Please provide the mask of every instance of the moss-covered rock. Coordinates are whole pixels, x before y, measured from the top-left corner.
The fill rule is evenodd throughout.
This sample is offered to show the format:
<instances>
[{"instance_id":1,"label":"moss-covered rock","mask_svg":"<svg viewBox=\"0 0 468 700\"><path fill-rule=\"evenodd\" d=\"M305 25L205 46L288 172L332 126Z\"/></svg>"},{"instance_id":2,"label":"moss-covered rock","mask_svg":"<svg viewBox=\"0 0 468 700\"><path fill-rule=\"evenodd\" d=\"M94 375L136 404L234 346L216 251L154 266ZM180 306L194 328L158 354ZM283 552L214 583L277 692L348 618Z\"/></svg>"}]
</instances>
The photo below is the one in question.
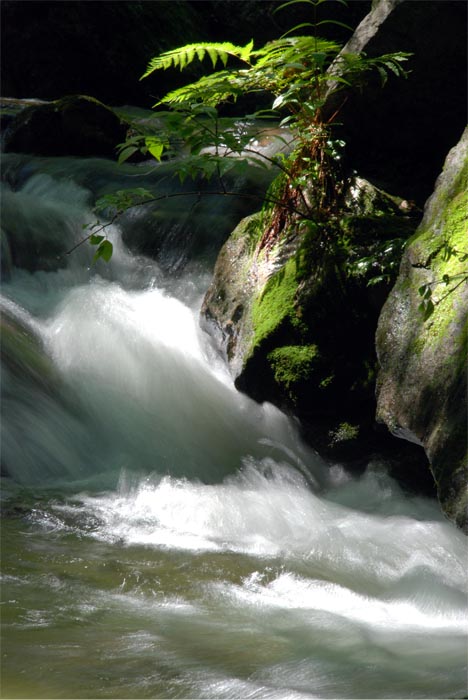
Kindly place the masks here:
<instances>
[{"instance_id":1,"label":"moss-covered rock","mask_svg":"<svg viewBox=\"0 0 468 700\"><path fill-rule=\"evenodd\" d=\"M446 514L468 532L468 466L466 424L466 379L468 283L468 128L458 145L450 152L433 194L426 204L424 217L403 258L398 279L382 311L377 332L377 348L380 366L377 391L378 399L377 417L387 425L394 434L422 445L427 453L438 489L439 499Z\"/></svg>"},{"instance_id":2,"label":"moss-covered rock","mask_svg":"<svg viewBox=\"0 0 468 700\"><path fill-rule=\"evenodd\" d=\"M46 156L90 156L115 157L117 144L123 142L126 135L127 127L112 109L95 99L87 96L68 96L53 102L30 106L20 112L9 125L4 137L4 152L25 153Z\"/></svg>"},{"instance_id":3,"label":"moss-covered rock","mask_svg":"<svg viewBox=\"0 0 468 700\"><path fill-rule=\"evenodd\" d=\"M202 313L203 324L217 339L231 367L237 387L259 401L267 400L295 413L305 424L323 422L325 441L332 427L345 423L358 424L367 416L368 425L373 421L375 366L374 335L379 311L390 286L384 279L373 288L366 285L375 272L369 263L362 271L358 263L362 256L372 256L373 247L385 244L397 234L404 239L414 232L416 224L401 207L401 201L390 198L358 177L351 184L342 218L327 233L336 236L333 245L320 245L319 226L297 224L282 232L280 241L270 250L259 249L258 243L268 223L258 214L242 221L220 252L212 284L205 297Z\"/></svg>"}]
</instances>

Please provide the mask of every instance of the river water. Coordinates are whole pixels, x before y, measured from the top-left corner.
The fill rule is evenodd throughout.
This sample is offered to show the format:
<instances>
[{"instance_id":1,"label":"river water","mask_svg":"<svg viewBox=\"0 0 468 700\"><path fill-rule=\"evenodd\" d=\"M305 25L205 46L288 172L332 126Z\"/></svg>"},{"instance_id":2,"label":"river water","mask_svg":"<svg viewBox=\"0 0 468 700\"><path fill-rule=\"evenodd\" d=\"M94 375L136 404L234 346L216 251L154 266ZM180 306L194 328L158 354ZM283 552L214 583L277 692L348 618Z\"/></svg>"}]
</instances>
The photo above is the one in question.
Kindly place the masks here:
<instances>
[{"instance_id":1,"label":"river water","mask_svg":"<svg viewBox=\"0 0 468 700\"><path fill-rule=\"evenodd\" d=\"M465 537L442 516L435 501L405 494L376 459L358 479L339 465L326 465L315 451L301 442L295 423L269 404L259 405L236 392L224 363L198 325L198 310L209 282L213 256L205 246L182 265L159 264L126 248L116 226L109 232L115 246L112 262L90 265L92 252L86 244L56 265L56 251L81 239L83 224L92 220L89 202L110 166L60 159L29 162L6 158L9 183L4 192L4 226L13 241L2 287L2 307L5 324L2 382L2 693L5 698L455 698L467 696L467 554ZM24 252L33 240L39 254L31 261Z\"/></svg>"}]
</instances>

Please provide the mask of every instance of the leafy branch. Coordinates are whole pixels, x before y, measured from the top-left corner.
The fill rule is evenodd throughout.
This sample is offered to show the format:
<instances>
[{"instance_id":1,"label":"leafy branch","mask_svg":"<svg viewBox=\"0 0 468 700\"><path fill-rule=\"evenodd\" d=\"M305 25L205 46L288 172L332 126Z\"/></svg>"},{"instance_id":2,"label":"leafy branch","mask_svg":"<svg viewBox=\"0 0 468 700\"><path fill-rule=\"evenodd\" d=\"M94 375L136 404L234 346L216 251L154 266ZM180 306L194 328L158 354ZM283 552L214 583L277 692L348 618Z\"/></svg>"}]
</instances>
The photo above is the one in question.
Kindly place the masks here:
<instances>
[{"instance_id":1,"label":"leafy branch","mask_svg":"<svg viewBox=\"0 0 468 700\"><path fill-rule=\"evenodd\" d=\"M97 200L93 212L98 213L110 208L114 210L109 220L103 223L99 220L91 224L85 224L84 228L90 229L90 233L63 254L68 256L86 242L98 246L92 262L94 263L101 258L108 262L113 254L113 247L106 234L103 236L99 235L115 224L119 217L129 209L165 200L181 197L197 197L198 201L204 196L223 196L250 199L273 205L286 206L290 213L303 216L302 212L291 205L285 205L277 198L271 195L264 196L249 192L235 191L228 191L223 185L223 189L201 190L194 190L183 192L177 192L155 195L148 190L141 188L122 190L104 196Z\"/></svg>"},{"instance_id":2,"label":"leafy branch","mask_svg":"<svg viewBox=\"0 0 468 700\"><path fill-rule=\"evenodd\" d=\"M157 111L161 125L149 134L138 126L118 148L120 164L139 151L151 155L158 161L170 159L181 182L188 178L217 178L220 190L209 193L259 198L267 207L273 206L268 234L261 239L260 245L269 248L289 223L298 219L325 223L336 214L344 187L340 156L343 144L331 132L340 109L325 121L321 111L329 95L344 89L361 88L370 73L378 72L383 86L389 73L404 76L403 64L410 55L402 52L370 58L363 54L341 53L339 43L317 36L320 26L331 23L343 24L332 20L317 20L317 8L327 0L289 0L275 10L281 11L300 2L310 7L313 20L294 27L281 37L255 49L253 40L243 47L227 42L203 42L186 45L163 53L151 59L142 79L159 70L178 69L182 71L195 61L202 62L208 57L212 65L212 72L191 83L168 93L154 105L159 110L167 106L169 111ZM253 93L268 93L272 99L271 108L251 115L255 118L269 116L280 120L280 126L287 126L291 134L289 155L284 157L284 145L278 144L277 153L272 157L255 151L250 143L252 136L244 129L236 129L219 115L224 104ZM264 167L272 164L279 168L280 176L273 196L271 189L266 197L228 191L223 178L232 167ZM87 237L103 251L100 257L108 256L109 247L97 238ZM188 193L143 198L148 202ZM126 203L127 208L139 204L131 200ZM180 158L180 143L187 154ZM303 34L303 29L312 30L312 34Z\"/></svg>"},{"instance_id":3,"label":"leafy branch","mask_svg":"<svg viewBox=\"0 0 468 700\"><path fill-rule=\"evenodd\" d=\"M147 77L157 70L179 67L181 71L194 60L202 61L206 55L210 56L214 68L221 61L223 69L204 76L198 80L168 93L154 107L168 105L172 111L187 114L183 127L197 131L201 116L219 121L218 108L228 101L234 102L241 96L258 92L269 92L273 98L270 114L282 119L280 124L291 129L295 146L287 163L283 163L282 171L288 174L281 202L292 202L294 207L302 200L307 218L313 209L317 218L325 219L336 205L339 189L339 168L336 145L331 133L331 125L337 117L338 110L325 122L321 116L321 109L330 95L345 88L361 87L371 72L378 72L383 86L389 73L404 76L403 64L410 54L401 52L370 58L364 54L341 53L339 44L318 36L317 31L322 25L331 23L344 24L333 20L317 20L316 10L325 0L289 0L275 10L284 10L297 3L303 3L311 8L314 20L298 25L281 37L255 50L252 41L244 47L228 43L212 43L190 44L162 54L151 61L143 77ZM245 143L232 144L226 131L216 129L216 140L221 133L232 152L240 156ZM186 133L192 156L200 153L201 138ZM311 35L290 35L306 28L313 30ZM238 64L232 67L227 64L233 57Z\"/></svg>"},{"instance_id":4,"label":"leafy branch","mask_svg":"<svg viewBox=\"0 0 468 700\"><path fill-rule=\"evenodd\" d=\"M163 53L151 60L145 73L143 74L142 79L159 69L180 68L181 71L189 65L196 58L201 62L207 55L211 60L214 69L219 61L226 66L229 55L249 64L250 55L253 47L253 40L243 47L240 47L228 42L216 43L202 43L191 44L172 50Z\"/></svg>"}]
</instances>

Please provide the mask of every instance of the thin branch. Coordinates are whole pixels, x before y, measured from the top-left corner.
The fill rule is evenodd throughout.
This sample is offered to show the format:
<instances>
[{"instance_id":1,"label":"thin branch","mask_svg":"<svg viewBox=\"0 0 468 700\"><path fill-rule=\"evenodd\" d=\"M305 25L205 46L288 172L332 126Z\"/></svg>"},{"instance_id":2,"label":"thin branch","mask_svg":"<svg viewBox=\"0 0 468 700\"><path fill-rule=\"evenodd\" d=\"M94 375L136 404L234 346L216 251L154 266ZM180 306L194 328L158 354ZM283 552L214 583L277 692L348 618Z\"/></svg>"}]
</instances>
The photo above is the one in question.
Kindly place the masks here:
<instances>
[{"instance_id":1,"label":"thin branch","mask_svg":"<svg viewBox=\"0 0 468 700\"><path fill-rule=\"evenodd\" d=\"M463 275L462 279L453 287L446 292L442 297L435 302L435 306L439 304L444 300L465 282L468 282L468 273L459 273Z\"/></svg>"},{"instance_id":2,"label":"thin branch","mask_svg":"<svg viewBox=\"0 0 468 700\"><path fill-rule=\"evenodd\" d=\"M99 226L99 228L97 224L93 224L91 233L76 244L62 255L57 257L57 259L62 259L66 254L67 256L73 252L79 247L90 239L92 236L97 234L104 230L113 224L118 217L124 212L118 211L112 218L109 222L106 223Z\"/></svg>"},{"instance_id":3,"label":"thin branch","mask_svg":"<svg viewBox=\"0 0 468 700\"><path fill-rule=\"evenodd\" d=\"M79 247L90 239L94 235L114 224L117 219L126 211L135 207L173 198L177 197L192 196L197 196L197 204L203 196L221 196L238 197L246 199L252 199L266 203L276 204L286 211L296 214L302 218L311 220L311 217L304 214L304 212L293 206L289 205L274 197L257 195L253 193L241 192L234 192L218 190L210 190L206 191L196 190L187 192L169 193L139 202L131 206L124 210L117 211L110 220L110 221L102 225L96 230L93 230L90 234L64 253L61 257L67 256L73 252ZM95 229L96 224L92 226Z\"/></svg>"}]
</instances>

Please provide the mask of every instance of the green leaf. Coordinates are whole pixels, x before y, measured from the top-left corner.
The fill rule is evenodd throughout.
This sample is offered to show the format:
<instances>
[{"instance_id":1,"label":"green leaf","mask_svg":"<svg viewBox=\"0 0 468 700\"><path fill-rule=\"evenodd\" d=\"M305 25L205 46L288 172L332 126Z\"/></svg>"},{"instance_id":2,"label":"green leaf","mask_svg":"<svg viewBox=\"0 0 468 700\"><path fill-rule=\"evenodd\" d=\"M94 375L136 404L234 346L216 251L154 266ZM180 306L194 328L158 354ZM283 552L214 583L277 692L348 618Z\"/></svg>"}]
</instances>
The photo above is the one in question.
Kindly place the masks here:
<instances>
[{"instance_id":1,"label":"green leaf","mask_svg":"<svg viewBox=\"0 0 468 700\"><path fill-rule=\"evenodd\" d=\"M104 240L104 236L94 234L90 236L89 241L91 245L98 245L102 241Z\"/></svg>"},{"instance_id":2,"label":"green leaf","mask_svg":"<svg viewBox=\"0 0 468 700\"><path fill-rule=\"evenodd\" d=\"M327 73L326 79L327 77L327 81L346 85L347 87L351 87L352 83L348 80L346 80L343 76L333 75L328 75Z\"/></svg>"},{"instance_id":3,"label":"green leaf","mask_svg":"<svg viewBox=\"0 0 468 700\"><path fill-rule=\"evenodd\" d=\"M388 281L388 277L383 275L379 275L370 279L367 283L367 286L373 286L385 281Z\"/></svg>"},{"instance_id":4,"label":"green leaf","mask_svg":"<svg viewBox=\"0 0 468 700\"><path fill-rule=\"evenodd\" d=\"M308 4L313 6L315 3L311 0L289 0L288 2L284 3L278 7L274 9L274 13L275 13L292 5L301 4Z\"/></svg>"},{"instance_id":5,"label":"green leaf","mask_svg":"<svg viewBox=\"0 0 468 700\"><path fill-rule=\"evenodd\" d=\"M112 256L113 252L113 246L111 242L106 239L102 241L97 250L93 258L93 263L94 263L101 258L106 262L109 262Z\"/></svg>"},{"instance_id":6,"label":"green leaf","mask_svg":"<svg viewBox=\"0 0 468 700\"><path fill-rule=\"evenodd\" d=\"M215 68L217 61L219 53L217 50L212 47L207 47L207 52L212 62L213 66L213 68Z\"/></svg>"},{"instance_id":7,"label":"green leaf","mask_svg":"<svg viewBox=\"0 0 468 700\"><path fill-rule=\"evenodd\" d=\"M293 27L283 34L281 38L287 37L288 36L294 32L298 31L300 29L307 27L314 27L313 23L308 22L304 22Z\"/></svg>"},{"instance_id":8,"label":"green leaf","mask_svg":"<svg viewBox=\"0 0 468 700\"><path fill-rule=\"evenodd\" d=\"M251 49L249 44L243 47L237 46L229 42L216 42L208 43L202 42L197 44L189 44L176 49L165 52L153 58L148 65L147 69L140 79L147 77L156 70L162 69L165 70L172 67L182 70L194 60L195 56L202 61L207 53L210 57L214 68L219 58L226 65L227 59L230 54L246 62L249 60L244 57L250 54Z\"/></svg>"},{"instance_id":9,"label":"green leaf","mask_svg":"<svg viewBox=\"0 0 468 700\"><path fill-rule=\"evenodd\" d=\"M318 25L316 26L320 26L324 24L333 24L344 28L352 32L353 28L346 24L342 22L335 20L322 20L316 24Z\"/></svg>"},{"instance_id":10,"label":"green leaf","mask_svg":"<svg viewBox=\"0 0 468 700\"><path fill-rule=\"evenodd\" d=\"M273 110L277 109L281 107L285 104L286 100L286 96L283 94L279 94L275 99L272 105Z\"/></svg>"},{"instance_id":11,"label":"green leaf","mask_svg":"<svg viewBox=\"0 0 468 700\"><path fill-rule=\"evenodd\" d=\"M206 53L206 51L204 47L203 46L199 46L195 48L196 53L199 60L202 61Z\"/></svg>"},{"instance_id":12,"label":"green leaf","mask_svg":"<svg viewBox=\"0 0 468 700\"><path fill-rule=\"evenodd\" d=\"M123 149L119 155L118 160L118 164L120 165L121 164L130 158L133 154L139 150L139 148L135 146L130 146L128 147Z\"/></svg>"},{"instance_id":13,"label":"green leaf","mask_svg":"<svg viewBox=\"0 0 468 700\"><path fill-rule=\"evenodd\" d=\"M250 61L250 57L254 44L253 38L250 42L243 47L239 57L245 62L247 63Z\"/></svg>"},{"instance_id":14,"label":"green leaf","mask_svg":"<svg viewBox=\"0 0 468 700\"><path fill-rule=\"evenodd\" d=\"M145 142L149 152L151 153L156 160L160 161L165 147L165 145L161 140L156 137L146 137Z\"/></svg>"},{"instance_id":15,"label":"green leaf","mask_svg":"<svg viewBox=\"0 0 468 700\"><path fill-rule=\"evenodd\" d=\"M326 53L322 52L317 52L312 54L312 57L319 68L322 69L324 64L327 57Z\"/></svg>"},{"instance_id":16,"label":"green leaf","mask_svg":"<svg viewBox=\"0 0 468 700\"><path fill-rule=\"evenodd\" d=\"M434 304L432 300L428 300L425 304L424 315L424 320L428 320L433 313L435 308Z\"/></svg>"},{"instance_id":17,"label":"green leaf","mask_svg":"<svg viewBox=\"0 0 468 700\"><path fill-rule=\"evenodd\" d=\"M381 78L381 83L382 87L386 84L388 77L387 73L383 67L381 66L376 66L376 68Z\"/></svg>"}]
</instances>

